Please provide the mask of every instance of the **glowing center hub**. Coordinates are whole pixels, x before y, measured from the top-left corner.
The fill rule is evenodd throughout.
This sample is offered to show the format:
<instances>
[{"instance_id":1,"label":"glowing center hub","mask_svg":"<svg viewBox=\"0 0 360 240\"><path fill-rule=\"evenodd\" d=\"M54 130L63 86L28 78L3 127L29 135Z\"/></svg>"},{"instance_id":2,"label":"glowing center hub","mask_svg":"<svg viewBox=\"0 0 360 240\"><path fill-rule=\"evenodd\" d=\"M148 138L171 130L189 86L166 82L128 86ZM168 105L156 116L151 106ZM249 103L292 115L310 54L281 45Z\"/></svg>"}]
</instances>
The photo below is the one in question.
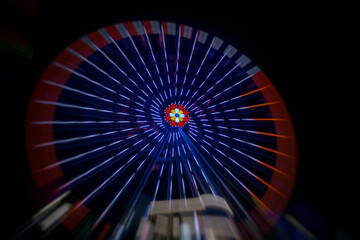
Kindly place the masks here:
<instances>
[{"instance_id":1,"label":"glowing center hub","mask_svg":"<svg viewBox=\"0 0 360 240\"><path fill-rule=\"evenodd\" d=\"M182 127L187 123L189 122L189 113L182 105L178 105L172 104L167 108L165 110L165 117L164 115L165 120L169 122L172 127Z\"/></svg>"}]
</instances>

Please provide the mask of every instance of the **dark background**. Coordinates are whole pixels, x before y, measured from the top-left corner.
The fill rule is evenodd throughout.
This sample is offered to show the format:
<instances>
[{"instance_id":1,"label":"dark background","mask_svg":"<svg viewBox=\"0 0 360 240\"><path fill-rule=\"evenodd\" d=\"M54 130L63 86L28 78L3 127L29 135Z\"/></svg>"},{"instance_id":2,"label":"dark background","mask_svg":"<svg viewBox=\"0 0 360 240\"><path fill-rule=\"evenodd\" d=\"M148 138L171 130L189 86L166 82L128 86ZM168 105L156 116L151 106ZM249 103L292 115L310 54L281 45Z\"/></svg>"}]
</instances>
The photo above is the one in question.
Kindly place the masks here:
<instances>
[{"instance_id":1,"label":"dark background","mask_svg":"<svg viewBox=\"0 0 360 240\"><path fill-rule=\"evenodd\" d=\"M37 81L51 60L67 46L78 38L101 27L125 21L140 20L162 20L185 24L202 29L215 35L235 46L246 46L248 56L260 66L274 84L285 101L293 121L297 137L299 158L297 179L293 195L286 212L296 217L299 222L320 239L334 239L340 237L360 237L356 228L359 221L358 164L360 158L356 153L360 147L358 109L356 99L358 89L356 75L352 75L351 69L356 69L350 56L355 54L351 44L354 33L355 17L352 13L351 6L326 5L316 6L312 4L292 5L265 5L255 2L250 5L242 2L230 3L201 3L193 1L165 2L150 3L146 1L127 2L101 1L8 1L0 3L0 27L9 29L27 39L26 46L35 52L29 59L15 54L5 48L0 48L0 62L1 146L1 207L6 210L2 216L2 233L8 236L40 207L27 163L24 130L28 103Z\"/></svg>"}]
</instances>

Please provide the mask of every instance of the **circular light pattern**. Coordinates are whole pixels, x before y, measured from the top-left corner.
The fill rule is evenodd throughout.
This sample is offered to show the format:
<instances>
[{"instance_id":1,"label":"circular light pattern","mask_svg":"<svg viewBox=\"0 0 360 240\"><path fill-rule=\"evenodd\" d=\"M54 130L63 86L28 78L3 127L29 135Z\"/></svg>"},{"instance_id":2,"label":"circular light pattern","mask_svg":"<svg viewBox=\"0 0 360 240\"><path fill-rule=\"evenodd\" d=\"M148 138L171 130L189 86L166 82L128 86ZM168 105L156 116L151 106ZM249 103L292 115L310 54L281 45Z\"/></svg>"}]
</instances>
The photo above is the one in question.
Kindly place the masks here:
<instances>
[{"instance_id":1,"label":"circular light pattern","mask_svg":"<svg viewBox=\"0 0 360 240\"><path fill-rule=\"evenodd\" d=\"M27 151L31 170L37 186L47 194L45 202L53 204L45 211L58 211L62 213L57 222L44 224L45 215L36 220L48 237L52 231L57 234L62 229L66 229L72 234L85 233L92 237L133 236L137 230L128 226L138 226L141 217L153 214L158 202L165 201L170 211L177 200L183 202L186 210L191 199L197 199L205 206L206 200L223 201L229 217L234 222L241 237L261 236L279 219L290 197L295 179L297 159L295 136L291 121L284 103L273 85L262 71L241 50L202 30L169 22L147 21L136 21L117 24L105 27L86 35L69 46L54 59L39 80L29 106L27 122Z\"/></svg>"}]
</instances>

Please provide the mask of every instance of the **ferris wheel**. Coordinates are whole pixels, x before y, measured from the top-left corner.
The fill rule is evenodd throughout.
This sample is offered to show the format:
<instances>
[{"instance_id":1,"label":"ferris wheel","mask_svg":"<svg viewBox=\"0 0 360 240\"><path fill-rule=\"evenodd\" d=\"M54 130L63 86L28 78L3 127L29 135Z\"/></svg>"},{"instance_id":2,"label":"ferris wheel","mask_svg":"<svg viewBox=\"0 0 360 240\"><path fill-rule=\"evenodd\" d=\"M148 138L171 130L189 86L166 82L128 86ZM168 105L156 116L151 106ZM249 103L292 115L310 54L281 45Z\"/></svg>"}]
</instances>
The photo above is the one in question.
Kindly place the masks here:
<instances>
[{"instance_id":1,"label":"ferris wheel","mask_svg":"<svg viewBox=\"0 0 360 240\"><path fill-rule=\"evenodd\" d=\"M70 45L53 60L39 80L29 105L27 124L27 150L30 167L37 186L48 193L46 201L51 206L36 221L47 237L62 230L68 234L83 232L87 236L108 238L132 236L131 226L139 226L144 216L152 216L161 207L174 216L189 210L194 218L203 223L204 219L195 205L203 209L224 209L237 236L247 237L265 233L275 224L284 210L290 197L295 179L297 164L296 141L293 126L285 105L277 90L264 73L241 49L226 43L220 38L200 29L170 22L148 21L132 21L104 27L84 36ZM45 221L52 213L59 211L57 221ZM197 230L194 223L194 233L202 237L201 227Z\"/></svg>"}]
</instances>

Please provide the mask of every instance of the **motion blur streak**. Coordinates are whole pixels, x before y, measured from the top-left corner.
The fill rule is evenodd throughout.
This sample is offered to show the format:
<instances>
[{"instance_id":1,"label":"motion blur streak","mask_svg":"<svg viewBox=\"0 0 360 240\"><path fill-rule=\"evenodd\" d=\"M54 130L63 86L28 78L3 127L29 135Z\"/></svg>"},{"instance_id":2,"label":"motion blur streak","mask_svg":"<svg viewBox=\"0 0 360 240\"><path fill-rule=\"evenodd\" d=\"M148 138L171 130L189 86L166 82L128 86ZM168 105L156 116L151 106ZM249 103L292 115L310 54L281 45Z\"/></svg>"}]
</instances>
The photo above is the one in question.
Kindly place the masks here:
<instances>
[{"instance_id":1,"label":"motion blur streak","mask_svg":"<svg viewBox=\"0 0 360 240\"><path fill-rule=\"evenodd\" d=\"M243 45L238 49L205 31L188 26L169 22L147 21L136 21L116 24L99 29L84 36L70 45L54 59L41 77L30 101L27 123L27 148L30 168L44 203L50 203L20 231L16 237L29 236L35 238L60 239L169 239L260 239L267 235L280 218L292 192L297 166L297 156L295 138L291 120L284 103L273 85L260 68L245 55ZM293 226L301 226L287 216Z\"/></svg>"}]
</instances>

